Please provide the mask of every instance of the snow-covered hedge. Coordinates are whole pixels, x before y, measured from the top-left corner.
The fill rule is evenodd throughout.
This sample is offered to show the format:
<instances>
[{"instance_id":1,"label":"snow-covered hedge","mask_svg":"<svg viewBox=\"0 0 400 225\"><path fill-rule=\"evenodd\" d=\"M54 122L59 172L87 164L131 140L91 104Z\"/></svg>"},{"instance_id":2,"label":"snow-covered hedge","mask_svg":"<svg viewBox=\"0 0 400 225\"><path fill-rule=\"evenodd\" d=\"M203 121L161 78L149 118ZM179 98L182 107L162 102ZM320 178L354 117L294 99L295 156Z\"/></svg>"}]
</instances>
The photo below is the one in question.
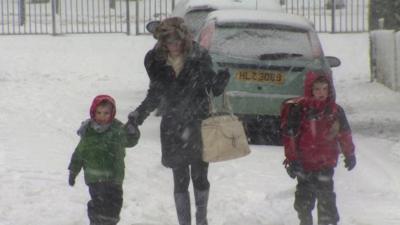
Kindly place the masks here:
<instances>
[{"instance_id":1,"label":"snow-covered hedge","mask_svg":"<svg viewBox=\"0 0 400 225\"><path fill-rule=\"evenodd\" d=\"M371 48L372 70L372 75L374 79L388 87L396 91L400 91L400 32L396 32L393 30L375 30L371 32Z\"/></svg>"}]
</instances>

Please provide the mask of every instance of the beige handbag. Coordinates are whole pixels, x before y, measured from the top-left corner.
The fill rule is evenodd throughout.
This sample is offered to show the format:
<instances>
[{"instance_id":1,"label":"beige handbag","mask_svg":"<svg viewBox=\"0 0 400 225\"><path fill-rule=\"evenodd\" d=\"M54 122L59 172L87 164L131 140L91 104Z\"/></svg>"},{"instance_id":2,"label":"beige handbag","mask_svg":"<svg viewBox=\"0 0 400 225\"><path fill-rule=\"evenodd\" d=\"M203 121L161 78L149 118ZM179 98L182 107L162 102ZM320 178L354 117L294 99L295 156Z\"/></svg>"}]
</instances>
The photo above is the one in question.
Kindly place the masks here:
<instances>
[{"instance_id":1,"label":"beige handbag","mask_svg":"<svg viewBox=\"0 0 400 225\"><path fill-rule=\"evenodd\" d=\"M246 135L241 121L233 114L228 101L228 98L224 92L223 99L223 105L224 109L228 109L229 112L221 115L215 112L215 107L213 95L208 94L210 103L210 117L202 121L201 134L202 134L203 148L202 159L206 162L216 162L229 160L246 156L251 152L248 144Z\"/></svg>"}]
</instances>

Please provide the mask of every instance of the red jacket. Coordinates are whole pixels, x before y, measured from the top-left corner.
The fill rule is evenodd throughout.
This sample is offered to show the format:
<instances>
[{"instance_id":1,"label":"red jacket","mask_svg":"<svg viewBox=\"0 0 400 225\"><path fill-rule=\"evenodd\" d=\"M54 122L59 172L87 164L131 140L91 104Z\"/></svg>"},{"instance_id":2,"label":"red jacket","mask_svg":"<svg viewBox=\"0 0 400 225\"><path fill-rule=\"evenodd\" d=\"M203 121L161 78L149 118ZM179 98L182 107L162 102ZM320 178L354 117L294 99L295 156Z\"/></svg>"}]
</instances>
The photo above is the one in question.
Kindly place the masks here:
<instances>
[{"instance_id":1,"label":"red jacket","mask_svg":"<svg viewBox=\"0 0 400 225\"><path fill-rule=\"evenodd\" d=\"M334 168L337 164L338 156L341 151L347 157L354 155L355 148L352 141L351 130L347 120L343 109L335 103L333 91L331 91L330 97L324 102L313 99L309 93L302 97L292 100L292 103L298 106L294 110L297 115L294 128L283 129L283 142L285 149L286 160L290 162L295 160L299 162L305 171L317 171L326 168Z\"/></svg>"}]
</instances>

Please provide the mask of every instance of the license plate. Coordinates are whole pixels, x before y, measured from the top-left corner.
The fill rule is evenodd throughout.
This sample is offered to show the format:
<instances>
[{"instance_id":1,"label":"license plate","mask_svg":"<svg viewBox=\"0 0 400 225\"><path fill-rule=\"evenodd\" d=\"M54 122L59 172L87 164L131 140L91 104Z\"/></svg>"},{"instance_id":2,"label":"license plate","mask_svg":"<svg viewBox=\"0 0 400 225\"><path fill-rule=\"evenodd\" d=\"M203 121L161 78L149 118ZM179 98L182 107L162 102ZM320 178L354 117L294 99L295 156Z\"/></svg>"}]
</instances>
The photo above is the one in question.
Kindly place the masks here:
<instances>
[{"instance_id":1,"label":"license plate","mask_svg":"<svg viewBox=\"0 0 400 225\"><path fill-rule=\"evenodd\" d=\"M264 83L274 84L278 85L282 85L284 82L284 75L282 72L278 71L271 71L251 70L240 70L236 72L236 76L235 76L237 80Z\"/></svg>"}]
</instances>

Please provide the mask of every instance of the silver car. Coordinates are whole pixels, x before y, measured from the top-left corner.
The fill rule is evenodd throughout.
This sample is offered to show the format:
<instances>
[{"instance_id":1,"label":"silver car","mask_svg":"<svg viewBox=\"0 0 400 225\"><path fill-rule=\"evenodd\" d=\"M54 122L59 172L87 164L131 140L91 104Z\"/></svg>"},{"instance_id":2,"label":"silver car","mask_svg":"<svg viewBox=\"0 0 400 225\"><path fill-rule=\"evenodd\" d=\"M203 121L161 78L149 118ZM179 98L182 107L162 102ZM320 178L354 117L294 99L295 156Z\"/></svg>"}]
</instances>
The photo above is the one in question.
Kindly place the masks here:
<instances>
[{"instance_id":1,"label":"silver car","mask_svg":"<svg viewBox=\"0 0 400 225\"><path fill-rule=\"evenodd\" d=\"M273 12L283 12L283 9L279 3L279 0L215 0L180 0L176 5L172 13L172 16L176 16L184 18L186 24L195 37L204 22L209 13L216 10L225 9L244 9L261 10Z\"/></svg>"},{"instance_id":2,"label":"silver car","mask_svg":"<svg viewBox=\"0 0 400 225\"><path fill-rule=\"evenodd\" d=\"M303 95L305 85L312 76L319 75L324 75L331 79L332 72L330 66L339 66L340 62L337 57L325 57L317 34L311 22L302 17L279 13L251 10L218 10L209 14L199 33L197 40L202 46L208 49L213 61L214 70L228 69L232 75L225 92L229 98L233 111L245 124L250 143L257 144L279 144L280 140L279 117L281 104L285 99Z\"/></svg>"}]
</instances>

